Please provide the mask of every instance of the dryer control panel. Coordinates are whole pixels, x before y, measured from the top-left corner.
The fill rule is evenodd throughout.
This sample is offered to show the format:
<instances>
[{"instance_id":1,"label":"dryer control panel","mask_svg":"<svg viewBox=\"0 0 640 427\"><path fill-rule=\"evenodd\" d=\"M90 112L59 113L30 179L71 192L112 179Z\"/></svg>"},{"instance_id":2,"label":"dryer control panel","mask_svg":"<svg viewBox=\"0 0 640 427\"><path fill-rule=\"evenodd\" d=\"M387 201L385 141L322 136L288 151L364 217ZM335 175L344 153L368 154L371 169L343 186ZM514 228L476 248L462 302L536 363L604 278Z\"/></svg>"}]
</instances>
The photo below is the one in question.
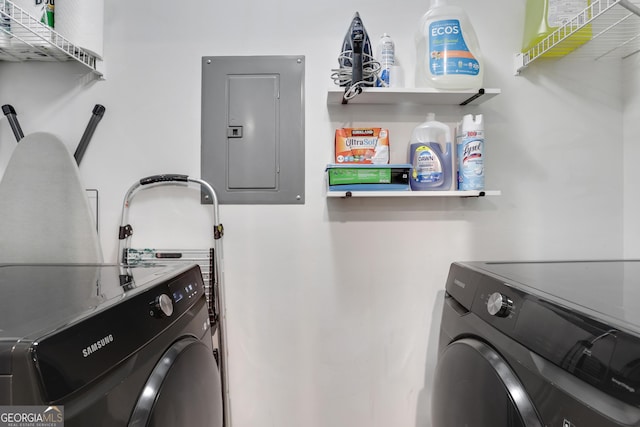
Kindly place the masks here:
<instances>
[{"instance_id":1,"label":"dryer control panel","mask_svg":"<svg viewBox=\"0 0 640 427\"><path fill-rule=\"evenodd\" d=\"M89 315L75 319L65 326L43 337L34 340L31 350L34 367L39 376L46 402L52 402L60 399L92 381L139 350L140 346L151 341L190 310L199 310L206 302L203 279L199 267L194 265L186 269L182 268L174 273L161 274L139 287L134 283L127 283L120 298L113 299Z\"/></svg>"},{"instance_id":2,"label":"dryer control panel","mask_svg":"<svg viewBox=\"0 0 640 427\"><path fill-rule=\"evenodd\" d=\"M518 312L521 305L522 295L502 281L495 278L485 277L458 264L452 264L446 286L447 292L458 302L467 309L506 334L512 334L515 328Z\"/></svg>"}]
</instances>

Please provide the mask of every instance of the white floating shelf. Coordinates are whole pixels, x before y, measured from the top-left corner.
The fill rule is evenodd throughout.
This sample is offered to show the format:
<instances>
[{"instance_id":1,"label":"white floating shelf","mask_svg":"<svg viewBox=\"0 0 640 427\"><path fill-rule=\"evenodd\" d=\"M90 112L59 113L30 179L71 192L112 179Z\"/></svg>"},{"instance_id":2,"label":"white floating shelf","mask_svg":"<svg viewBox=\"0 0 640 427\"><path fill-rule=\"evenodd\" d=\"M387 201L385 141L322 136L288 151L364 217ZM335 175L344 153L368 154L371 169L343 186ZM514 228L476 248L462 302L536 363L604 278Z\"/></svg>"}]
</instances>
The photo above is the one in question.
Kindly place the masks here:
<instances>
[{"instance_id":1,"label":"white floating shelf","mask_svg":"<svg viewBox=\"0 0 640 427\"><path fill-rule=\"evenodd\" d=\"M98 77L103 77L103 72L98 70L101 61L97 56L75 45L58 33L31 16L24 10L8 0L0 0L0 61L20 62L25 61L59 61L76 60L82 64Z\"/></svg>"},{"instance_id":2,"label":"white floating shelf","mask_svg":"<svg viewBox=\"0 0 640 427\"><path fill-rule=\"evenodd\" d=\"M362 92L346 102L344 102L345 87L335 87L328 90L327 99L327 105L344 104L407 104L430 105L477 105L490 99L501 93L500 89L493 89L485 88L477 90L449 91L445 91L431 88L379 88L375 87L367 88L363 88Z\"/></svg>"},{"instance_id":3,"label":"white floating shelf","mask_svg":"<svg viewBox=\"0 0 640 427\"><path fill-rule=\"evenodd\" d=\"M327 191L327 197L334 198L351 198L398 197L473 197L496 196L500 196L502 191L491 190L493 191L482 190L484 191Z\"/></svg>"},{"instance_id":4,"label":"white floating shelf","mask_svg":"<svg viewBox=\"0 0 640 427\"><path fill-rule=\"evenodd\" d=\"M640 51L640 0L591 0L590 5L529 50L515 55L514 66L517 75L532 62L539 58L544 57L556 58L569 54L574 58L578 57L596 60L604 58L612 58L623 59Z\"/></svg>"}]
</instances>

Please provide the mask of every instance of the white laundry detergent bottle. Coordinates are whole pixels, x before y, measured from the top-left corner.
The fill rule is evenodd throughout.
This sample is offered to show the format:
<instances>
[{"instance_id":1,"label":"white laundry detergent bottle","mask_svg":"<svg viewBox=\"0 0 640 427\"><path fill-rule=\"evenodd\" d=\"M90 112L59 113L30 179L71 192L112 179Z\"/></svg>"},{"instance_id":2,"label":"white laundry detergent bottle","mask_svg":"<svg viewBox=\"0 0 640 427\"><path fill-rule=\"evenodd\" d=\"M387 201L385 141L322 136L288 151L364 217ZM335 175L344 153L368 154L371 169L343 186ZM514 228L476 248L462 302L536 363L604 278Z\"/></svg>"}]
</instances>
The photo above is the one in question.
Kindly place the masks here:
<instances>
[{"instance_id":1,"label":"white laundry detergent bottle","mask_svg":"<svg viewBox=\"0 0 640 427\"><path fill-rule=\"evenodd\" d=\"M453 171L451 133L449 126L443 123L436 121L434 113L429 113L425 122L419 125L413 130L410 143L409 162L411 164L410 181L411 190L450 190Z\"/></svg>"},{"instance_id":2,"label":"white laundry detergent bottle","mask_svg":"<svg viewBox=\"0 0 640 427\"><path fill-rule=\"evenodd\" d=\"M431 7L421 19L416 36L417 57L416 62L416 87L430 87L457 90L482 88L483 84L484 66L479 43L471 22L463 9L458 6L448 4L445 0L432 0Z\"/></svg>"}]
</instances>

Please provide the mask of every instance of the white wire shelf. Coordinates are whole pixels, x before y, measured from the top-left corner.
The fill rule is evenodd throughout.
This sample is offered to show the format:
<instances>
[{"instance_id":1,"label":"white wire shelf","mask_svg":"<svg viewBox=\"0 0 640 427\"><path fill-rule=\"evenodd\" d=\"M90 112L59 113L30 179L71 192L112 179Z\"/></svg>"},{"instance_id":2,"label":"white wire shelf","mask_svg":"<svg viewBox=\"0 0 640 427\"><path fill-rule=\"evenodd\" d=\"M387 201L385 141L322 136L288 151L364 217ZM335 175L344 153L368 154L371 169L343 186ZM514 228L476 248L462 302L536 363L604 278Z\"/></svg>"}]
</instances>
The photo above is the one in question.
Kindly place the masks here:
<instances>
[{"instance_id":1,"label":"white wire shelf","mask_svg":"<svg viewBox=\"0 0 640 427\"><path fill-rule=\"evenodd\" d=\"M607 58L624 59L640 51L640 9L636 1L624 0L591 0L591 4L585 9L532 48L515 56L515 73L518 74L532 62L541 57L558 57L569 53L572 58L580 57L597 60Z\"/></svg>"},{"instance_id":2,"label":"white wire shelf","mask_svg":"<svg viewBox=\"0 0 640 427\"><path fill-rule=\"evenodd\" d=\"M77 46L58 33L31 16L24 10L8 0L0 0L0 60L16 62L29 61L61 61L76 60L85 66L98 77L103 77L103 73L97 69L101 61L99 57Z\"/></svg>"}]
</instances>

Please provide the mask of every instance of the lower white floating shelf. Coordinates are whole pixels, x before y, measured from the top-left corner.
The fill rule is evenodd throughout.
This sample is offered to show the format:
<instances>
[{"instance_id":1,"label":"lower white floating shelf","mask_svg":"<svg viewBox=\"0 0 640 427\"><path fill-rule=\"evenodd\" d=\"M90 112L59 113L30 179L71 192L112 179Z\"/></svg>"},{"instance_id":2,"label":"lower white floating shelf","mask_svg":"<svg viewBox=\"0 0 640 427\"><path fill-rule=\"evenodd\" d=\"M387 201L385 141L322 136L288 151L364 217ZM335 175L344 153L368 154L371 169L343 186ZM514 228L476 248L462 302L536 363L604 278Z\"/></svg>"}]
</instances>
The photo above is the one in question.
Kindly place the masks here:
<instances>
[{"instance_id":1,"label":"lower white floating shelf","mask_svg":"<svg viewBox=\"0 0 640 427\"><path fill-rule=\"evenodd\" d=\"M466 191L327 191L327 197L338 198L361 198L366 197L370 198L375 197L473 197L496 196L500 196L502 191L494 190L472 191L468 190Z\"/></svg>"}]
</instances>

